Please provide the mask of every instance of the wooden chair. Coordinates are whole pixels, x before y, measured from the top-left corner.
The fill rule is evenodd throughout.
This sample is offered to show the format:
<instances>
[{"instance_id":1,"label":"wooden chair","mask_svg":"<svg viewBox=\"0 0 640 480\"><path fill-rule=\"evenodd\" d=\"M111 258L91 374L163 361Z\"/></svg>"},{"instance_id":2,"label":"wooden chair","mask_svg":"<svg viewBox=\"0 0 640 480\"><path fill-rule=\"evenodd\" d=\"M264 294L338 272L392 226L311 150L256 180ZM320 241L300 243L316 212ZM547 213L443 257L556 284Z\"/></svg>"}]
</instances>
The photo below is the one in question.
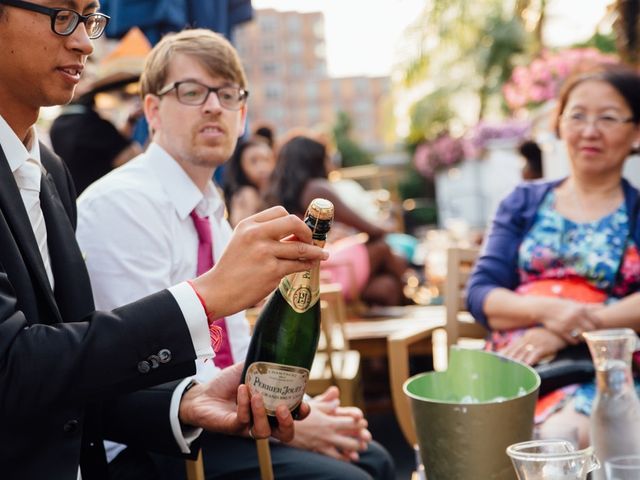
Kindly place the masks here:
<instances>
[{"instance_id":1,"label":"wooden chair","mask_svg":"<svg viewBox=\"0 0 640 480\"><path fill-rule=\"evenodd\" d=\"M345 335L344 326L346 319L346 307L340 285L336 284L322 284L321 289L321 317L322 337L310 373L310 377L307 386L307 394L316 395L322 393L331 385L336 385L340 390L340 399L342 404L362 407L362 391L360 381L360 355L358 351L349 349L349 345Z\"/></svg>"},{"instance_id":2,"label":"wooden chair","mask_svg":"<svg viewBox=\"0 0 640 480\"><path fill-rule=\"evenodd\" d=\"M445 291L446 322L444 328L423 327L407 328L396 333L389 337L387 342L392 400L397 421L408 443L414 447L418 442L412 417L410 401L404 393L402 387L409 375L409 356L411 347L431 339L435 370L445 370L448 346L463 341L462 337L475 339L475 347L484 344L482 340L486 335L486 330L474 321L466 308L465 285L470 275L472 266L478 254L478 249L449 248L448 253L448 267Z\"/></svg>"},{"instance_id":3,"label":"wooden chair","mask_svg":"<svg viewBox=\"0 0 640 480\"><path fill-rule=\"evenodd\" d=\"M447 250L447 275L444 292L447 320L445 329L446 333L446 347L456 344L471 348L483 347L486 334L486 329L476 322L466 308L466 285L469 279L474 264L479 254L479 248L464 248L454 247Z\"/></svg>"},{"instance_id":4,"label":"wooden chair","mask_svg":"<svg viewBox=\"0 0 640 480\"><path fill-rule=\"evenodd\" d=\"M262 480L274 480L274 476L271 461L270 449L269 446L268 439L260 439L255 441L258 454L259 466L261 477ZM201 449L199 450L197 458L194 460L186 460L186 480L205 480L205 475Z\"/></svg>"},{"instance_id":5,"label":"wooden chair","mask_svg":"<svg viewBox=\"0 0 640 480\"><path fill-rule=\"evenodd\" d=\"M202 451L200 450L196 459L194 460L186 460L186 476L187 480L205 480L205 476L202 455Z\"/></svg>"}]
</instances>

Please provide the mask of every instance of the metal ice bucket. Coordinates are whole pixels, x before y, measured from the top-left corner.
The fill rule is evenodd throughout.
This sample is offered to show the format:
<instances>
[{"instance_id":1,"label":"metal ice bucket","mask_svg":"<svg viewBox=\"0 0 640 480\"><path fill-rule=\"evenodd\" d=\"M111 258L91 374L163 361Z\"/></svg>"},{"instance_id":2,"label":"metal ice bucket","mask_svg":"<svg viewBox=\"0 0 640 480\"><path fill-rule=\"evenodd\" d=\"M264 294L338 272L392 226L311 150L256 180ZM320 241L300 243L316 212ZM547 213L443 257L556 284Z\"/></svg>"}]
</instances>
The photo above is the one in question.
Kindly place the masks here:
<instances>
[{"instance_id":1,"label":"metal ice bucket","mask_svg":"<svg viewBox=\"0 0 640 480\"><path fill-rule=\"evenodd\" d=\"M427 480L516 480L516 475L510 460L505 451L509 445L531 439L532 435L535 404L537 400L540 378L534 369L522 363L510 360L490 352L451 347L448 371L422 373L408 379L403 386L404 392L411 398L412 411Z\"/></svg>"}]
</instances>

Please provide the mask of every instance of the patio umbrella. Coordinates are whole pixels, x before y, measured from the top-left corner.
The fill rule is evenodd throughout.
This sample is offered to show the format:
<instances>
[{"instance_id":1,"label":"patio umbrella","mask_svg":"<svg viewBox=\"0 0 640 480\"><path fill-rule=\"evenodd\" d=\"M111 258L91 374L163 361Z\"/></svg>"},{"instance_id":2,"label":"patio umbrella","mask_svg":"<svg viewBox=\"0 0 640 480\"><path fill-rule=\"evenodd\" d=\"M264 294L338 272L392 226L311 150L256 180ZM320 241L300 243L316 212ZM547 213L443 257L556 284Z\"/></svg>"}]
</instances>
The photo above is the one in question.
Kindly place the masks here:
<instances>
[{"instance_id":1,"label":"patio umbrella","mask_svg":"<svg viewBox=\"0 0 640 480\"><path fill-rule=\"evenodd\" d=\"M179 31L187 27L197 27L208 28L224 35L230 39L233 27L252 18L253 12L250 0L101 0L101 11L112 17L105 34L111 38L120 38L134 26L139 27L145 34L151 43L155 44L165 33Z\"/></svg>"}]
</instances>

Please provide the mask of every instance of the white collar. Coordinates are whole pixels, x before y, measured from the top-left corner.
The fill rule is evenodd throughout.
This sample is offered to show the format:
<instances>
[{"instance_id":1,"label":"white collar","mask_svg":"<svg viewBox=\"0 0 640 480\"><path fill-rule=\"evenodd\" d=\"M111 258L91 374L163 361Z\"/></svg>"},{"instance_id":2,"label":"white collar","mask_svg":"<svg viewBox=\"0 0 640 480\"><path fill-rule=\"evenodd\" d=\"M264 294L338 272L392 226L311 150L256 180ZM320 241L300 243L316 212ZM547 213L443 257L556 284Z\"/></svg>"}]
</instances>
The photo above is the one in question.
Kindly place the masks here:
<instances>
[{"instance_id":1,"label":"white collar","mask_svg":"<svg viewBox=\"0 0 640 480\"><path fill-rule=\"evenodd\" d=\"M31 126L27 134L27 146L25 146L8 124L0 114L0 144L8 161L12 173L22 166L29 158L36 160L41 166L39 143L35 127Z\"/></svg>"},{"instance_id":2,"label":"white collar","mask_svg":"<svg viewBox=\"0 0 640 480\"><path fill-rule=\"evenodd\" d=\"M146 161L154 172L170 200L173 204L179 217L183 220L187 218L192 210L196 209L199 216L203 217L214 216L219 219L224 218L225 205L219 192L211 179L207 184L204 193L197 187L193 181L169 153L156 143L151 142L145 153Z\"/></svg>"}]
</instances>

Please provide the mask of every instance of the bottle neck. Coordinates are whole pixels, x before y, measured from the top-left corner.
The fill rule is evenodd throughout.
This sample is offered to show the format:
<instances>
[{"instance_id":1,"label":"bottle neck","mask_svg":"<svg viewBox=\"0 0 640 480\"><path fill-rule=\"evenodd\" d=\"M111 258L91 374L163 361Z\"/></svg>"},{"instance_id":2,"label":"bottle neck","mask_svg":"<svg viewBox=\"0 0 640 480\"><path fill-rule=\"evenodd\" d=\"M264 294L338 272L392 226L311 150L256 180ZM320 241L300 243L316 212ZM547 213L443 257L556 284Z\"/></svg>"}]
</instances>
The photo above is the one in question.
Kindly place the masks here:
<instances>
[{"instance_id":1,"label":"bottle neck","mask_svg":"<svg viewBox=\"0 0 640 480\"><path fill-rule=\"evenodd\" d=\"M305 312L311 308L319 301L320 295L320 280L319 282L320 265L316 262L310 270L295 273L285 276L281 281L279 287L280 292L292 309L299 313ZM313 239L313 244L320 247L324 246L326 239Z\"/></svg>"}]
</instances>

